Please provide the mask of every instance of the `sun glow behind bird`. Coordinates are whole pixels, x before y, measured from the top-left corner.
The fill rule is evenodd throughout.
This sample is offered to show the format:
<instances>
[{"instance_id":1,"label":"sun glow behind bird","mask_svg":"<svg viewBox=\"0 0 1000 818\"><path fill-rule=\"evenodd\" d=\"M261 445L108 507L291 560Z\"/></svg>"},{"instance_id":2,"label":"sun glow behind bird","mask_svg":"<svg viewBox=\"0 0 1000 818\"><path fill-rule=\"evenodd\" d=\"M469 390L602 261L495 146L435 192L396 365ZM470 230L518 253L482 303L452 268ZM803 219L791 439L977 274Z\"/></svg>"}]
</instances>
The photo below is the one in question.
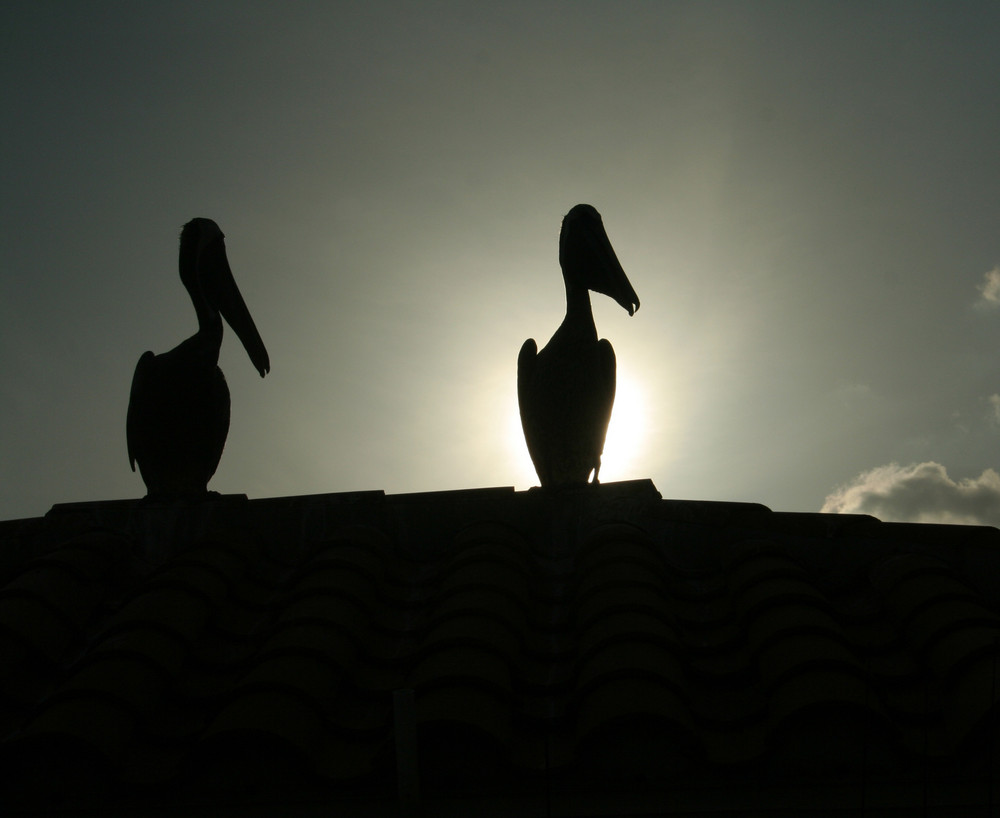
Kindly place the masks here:
<instances>
[{"instance_id":1,"label":"sun glow behind bird","mask_svg":"<svg viewBox=\"0 0 1000 818\"><path fill-rule=\"evenodd\" d=\"M647 443L649 424L647 396L639 381L626 372L619 370L615 401L605 443L600 478L604 482L643 478L651 475L634 473ZM507 449L515 471L513 482L518 489L540 485L527 449L515 395L508 409L506 429Z\"/></svg>"},{"instance_id":2,"label":"sun glow behind bird","mask_svg":"<svg viewBox=\"0 0 1000 818\"><path fill-rule=\"evenodd\" d=\"M646 445L648 425L646 396L638 380L625 373L619 372L615 400L605 442L600 478L604 481L625 480L650 476L633 473Z\"/></svg>"},{"instance_id":3,"label":"sun glow behind bird","mask_svg":"<svg viewBox=\"0 0 1000 818\"><path fill-rule=\"evenodd\" d=\"M513 469L513 477L512 481L516 489L520 490L539 485L539 481L529 454L523 433L516 394L514 393L508 405L506 429L506 447L510 465Z\"/></svg>"}]
</instances>

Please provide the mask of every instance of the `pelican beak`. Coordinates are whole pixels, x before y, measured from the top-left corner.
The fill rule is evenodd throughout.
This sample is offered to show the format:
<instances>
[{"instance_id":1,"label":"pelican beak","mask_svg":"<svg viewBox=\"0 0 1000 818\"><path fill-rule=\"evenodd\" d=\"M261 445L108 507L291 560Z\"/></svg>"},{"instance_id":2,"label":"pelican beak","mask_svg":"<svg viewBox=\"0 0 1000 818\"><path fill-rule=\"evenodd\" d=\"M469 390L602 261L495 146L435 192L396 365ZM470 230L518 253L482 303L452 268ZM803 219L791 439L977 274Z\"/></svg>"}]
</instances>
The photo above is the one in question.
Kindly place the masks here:
<instances>
[{"instance_id":1,"label":"pelican beak","mask_svg":"<svg viewBox=\"0 0 1000 818\"><path fill-rule=\"evenodd\" d=\"M588 225L585 237L589 289L607 296L613 299L632 316L638 309L640 305L639 299L627 277L601 222L597 221Z\"/></svg>"},{"instance_id":2,"label":"pelican beak","mask_svg":"<svg viewBox=\"0 0 1000 818\"><path fill-rule=\"evenodd\" d=\"M254 366L263 378L270 370L269 357L263 342L235 281L226 255L224 242L220 233L218 237L210 242L203 250L210 272L206 294L212 300L223 317L240 339Z\"/></svg>"}]
</instances>

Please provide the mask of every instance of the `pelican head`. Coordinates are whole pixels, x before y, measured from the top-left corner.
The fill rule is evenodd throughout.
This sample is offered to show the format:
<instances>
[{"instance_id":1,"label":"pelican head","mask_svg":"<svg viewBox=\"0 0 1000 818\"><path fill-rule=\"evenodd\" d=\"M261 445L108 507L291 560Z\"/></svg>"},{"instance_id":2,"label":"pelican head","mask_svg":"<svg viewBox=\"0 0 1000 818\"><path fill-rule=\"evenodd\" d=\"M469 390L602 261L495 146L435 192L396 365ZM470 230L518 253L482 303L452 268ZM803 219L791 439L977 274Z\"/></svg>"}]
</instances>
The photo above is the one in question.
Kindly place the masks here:
<instances>
[{"instance_id":1,"label":"pelican head","mask_svg":"<svg viewBox=\"0 0 1000 818\"><path fill-rule=\"evenodd\" d=\"M567 289L581 287L611 297L631 315L639 308L639 300L623 269L607 236L600 214L592 205L578 204L569 211L563 220L559 245L559 259Z\"/></svg>"},{"instance_id":2,"label":"pelican head","mask_svg":"<svg viewBox=\"0 0 1000 818\"><path fill-rule=\"evenodd\" d=\"M227 258L223 233L215 221L207 218L195 218L185 224L181 232L179 265L181 279L191 296L202 324L217 323L220 314L236 333L262 378L270 369L268 353L236 284Z\"/></svg>"}]
</instances>

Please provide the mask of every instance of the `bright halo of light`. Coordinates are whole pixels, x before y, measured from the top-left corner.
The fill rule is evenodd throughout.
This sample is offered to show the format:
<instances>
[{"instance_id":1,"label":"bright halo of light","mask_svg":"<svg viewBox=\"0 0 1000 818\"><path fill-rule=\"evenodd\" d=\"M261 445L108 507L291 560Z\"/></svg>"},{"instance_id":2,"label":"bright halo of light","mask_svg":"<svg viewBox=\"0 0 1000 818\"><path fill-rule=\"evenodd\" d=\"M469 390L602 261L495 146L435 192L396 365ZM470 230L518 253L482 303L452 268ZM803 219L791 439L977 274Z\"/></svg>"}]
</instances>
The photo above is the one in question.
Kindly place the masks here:
<instances>
[{"instance_id":1,"label":"bright halo of light","mask_svg":"<svg viewBox=\"0 0 1000 818\"><path fill-rule=\"evenodd\" d=\"M643 451L648 431L648 418L646 396L639 382L626 373L619 371L615 401L605 443L600 479L607 482L637 478L633 471ZM539 484L524 438L516 397L508 408L506 430L506 448L515 472L515 485L519 488L523 486L534 486Z\"/></svg>"},{"instance_id":2,"label":"bright halo of light","mask_svg":"<svg viewBox=\"0 0 1000 818\"><path fill-rule=\"evenodd\" d=\"M514 472L514 479L515 487L520 489L539 485L539 481L529 454L523 432L516 395L509 407L507 415L506 438L506 447Z\"/></svg>"},{"instance_id":3,"label":"bright halo of light","mask_svg":"<svg viewBox=\"0 0 1000 818\"><path fill-rule=\"evenodd\" d=\"M625 480L639 477L632 473L636 463L643 451L648 429L647 402L644 392L638 381L619 370L615 400L606 438L600 476L602 481Z\"/></svg>"}]
</instances>

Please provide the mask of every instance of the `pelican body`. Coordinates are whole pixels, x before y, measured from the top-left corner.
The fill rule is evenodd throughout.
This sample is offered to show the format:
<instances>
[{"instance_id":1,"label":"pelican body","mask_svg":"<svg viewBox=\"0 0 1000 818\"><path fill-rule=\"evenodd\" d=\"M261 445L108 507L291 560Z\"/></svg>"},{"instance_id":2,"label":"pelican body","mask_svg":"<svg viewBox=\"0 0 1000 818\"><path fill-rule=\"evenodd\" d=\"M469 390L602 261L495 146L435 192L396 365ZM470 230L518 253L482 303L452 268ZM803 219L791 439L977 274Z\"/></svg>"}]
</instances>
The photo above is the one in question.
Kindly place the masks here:
<instances>
[{"instance_id":1,"label":"pelican body","mask_svg":"<svg viewBox=\"0 0 1000 818\"><path fill-rule=\"evenodd\" d=\"M270 369L268 353L233 278L227 258L223 233L213 220L198 217L187 223L180 234L179 275L191 298L198 319L198 331L170 351L157 355L147 350L140 358L134 373L127 416L127 438L129 461L134 472L137 463L150 498L200 497L206 495L208 482L218 466L228 433L230 418L230 393L218 361L223 333L222 317L233 328L262 378Z\"/></svg>"},{"instance_id":2,"label":"pelican body","mask_svg":"<svg viewBox=\"0 0 1000 818\"><path fill-rule=\"evenodd\" d=\"M598 482L604 443L614 401L616 386L616 357L609 341L598 338L588 291L592 290L615 299L631 316L639 307L639 300L625 274L607 236L599 212L590 205L579 204L563 218L559 244L559 259L565 284L567 308L565 318L548 343L539 351L533 338L524 341L518 359L518 400L525 440L542 487L586 484L592 472L594 483Z\"/></svg>"}]
</instances>

